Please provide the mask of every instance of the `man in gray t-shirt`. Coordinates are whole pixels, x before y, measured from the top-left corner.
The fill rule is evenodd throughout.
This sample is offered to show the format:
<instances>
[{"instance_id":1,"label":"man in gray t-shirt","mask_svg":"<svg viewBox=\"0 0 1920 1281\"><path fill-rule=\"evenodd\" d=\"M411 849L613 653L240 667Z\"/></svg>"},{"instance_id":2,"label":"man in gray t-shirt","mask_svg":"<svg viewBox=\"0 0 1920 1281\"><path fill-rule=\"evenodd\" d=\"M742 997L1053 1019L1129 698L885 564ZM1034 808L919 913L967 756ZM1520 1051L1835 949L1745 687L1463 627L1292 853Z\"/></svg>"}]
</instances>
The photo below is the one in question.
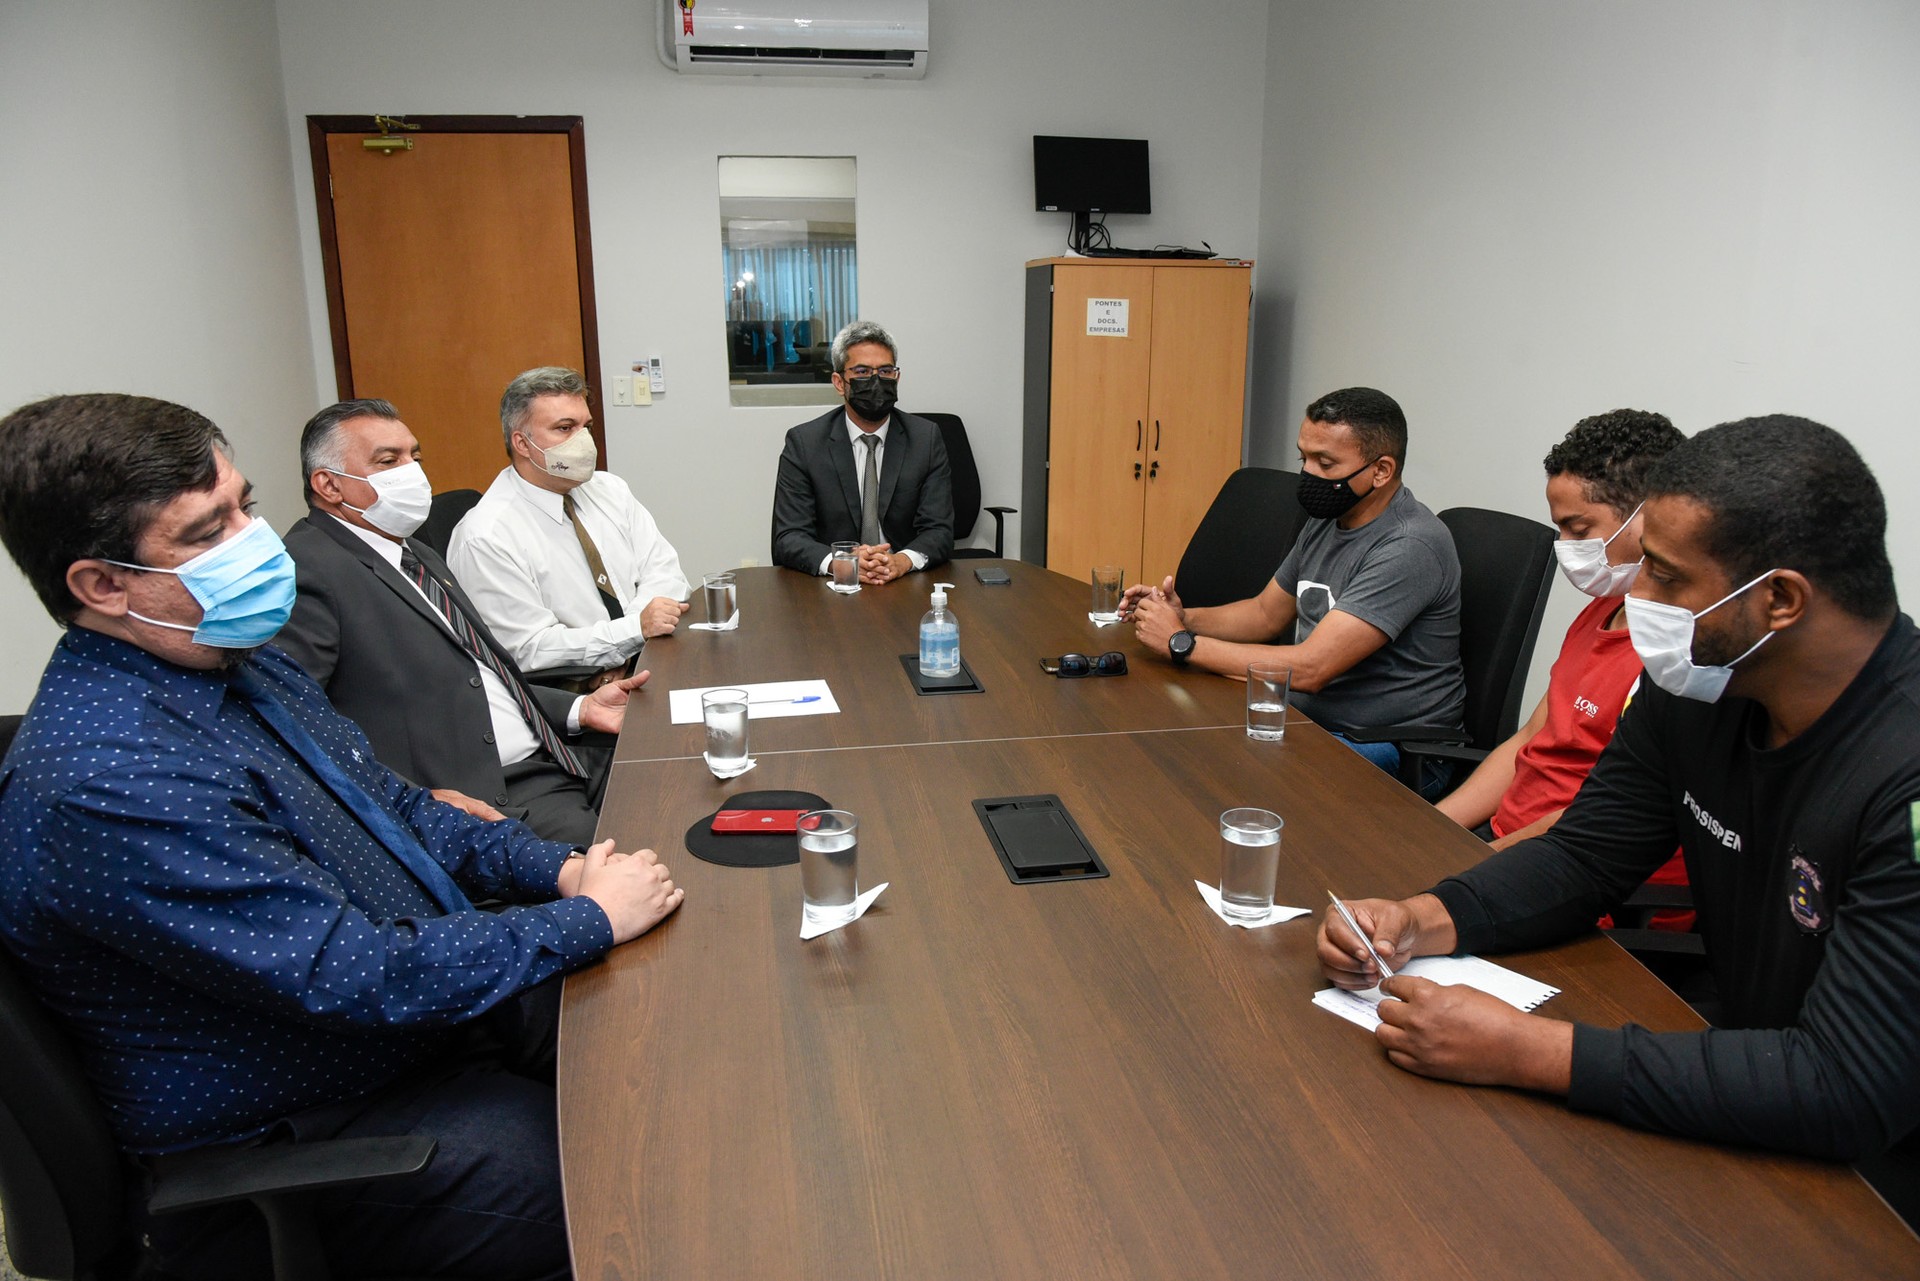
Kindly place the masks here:
<instances>
[{"instance_id":1,"label":"man in gray t-shirt","mask_svg":"<svg viewBox=\"0 0 1920 1281\"><path fill-rule=\"evenodd\" d=\"M1460 570L1450 532L1407 488L1397 485L1383 512L1358 528L1344 528L1338 519L1311 519L1274 576L1274 584L1297 600L1292 647L1304 646L1327 617L1340 612L1371 626L1388 640L1314 691L1300 691L1291 701L1323 727L1343 734L1368 727L1415 724L1459 727L1465 705L1459 650Z\"/></svg>"},{"instance_id":2,"label":"man in gray t-shirt","mask_svg":"<svg viewBox=\"0 0 1920 1281\"><path fill-rule=\"evenodd\" d=\"M1391 398L1371 388L1350 388L1324 396L1308 406L1297 440L1302 470L1298 496L1312 518L1266 589L1255 597L1212 608L1184 609L1170 578L1158 587L1129 587L1122 607L1143 643L1175 662L1237 677L1253 662L1283 663L1293 669L1293 705L1339 736L1370 727L1412 724L1459 727L1465 704L1459 651L1461 571L1449 531L1401 483L1407 437L1404 414ZM1391 772L1398 769L1399 751L1393 744L1352 744L1358 751Z\"/></svg>"}]
</instances>

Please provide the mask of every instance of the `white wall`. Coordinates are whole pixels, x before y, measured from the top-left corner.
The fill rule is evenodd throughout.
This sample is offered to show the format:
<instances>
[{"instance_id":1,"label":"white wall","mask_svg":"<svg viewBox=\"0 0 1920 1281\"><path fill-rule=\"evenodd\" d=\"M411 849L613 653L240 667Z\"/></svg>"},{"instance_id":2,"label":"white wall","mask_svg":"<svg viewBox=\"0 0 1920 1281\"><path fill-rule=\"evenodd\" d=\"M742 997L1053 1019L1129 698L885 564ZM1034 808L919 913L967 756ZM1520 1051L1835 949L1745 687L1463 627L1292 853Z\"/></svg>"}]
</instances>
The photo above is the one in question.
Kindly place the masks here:
<instances>
[{"instance_id":1,"label":"white wall","mask_svg":"<svg viewBox=\"0 0 1920 1281\"><path fill-rule=\"evenodd\" d=\"M1408 482L1432 508L1474 503L1544 517L1539 459L1578 417L1623 405L1664 411L1687 433L1755 412L1798 412L1836 426L1860 448L1889 492L1893 566L1910 599L1920 588L1920 511L1903 501L1905 480L1920 471L1920 305L1920 74L1920 8L1906 0L1612 0L1474 0L1432 5L1375 0L1276 0L1272 13L1256 332L1256 461L1289 467L1300 408L1317 393L1352 383L1376 384L1401 400L1412 425ZM1580 599L1562 583L1543 629L1533 695Z\"/></svg>"},{"instance_id":2,"label":"white wall","mask_svg":"<svg viewBox=\"0 0 1920 1281\"><path fill-rule=\"evenodd\" d=\"M316 397L285 135L274 13L265 0L101 0L83 5L9 3L0 21L0 335L0 413L52 393L119 390L180 401L210 416L233 440L240 465L257 483L265 515L279 528L300 512L295 441ZM0 712L24 711L58 631L9 558L0 562Z\"/></svg>"},{"instance_id":3,"label":"white wall","mask_svg":"<svg viewBox=\"0 0 1920 1281\"><path fill-rule=\"evenodd\" d=\"M415 0L400 6L369 0L279 0L290 153L304 170L306 114L571 114L584 116L603 371L610 376L645 354L662 356L668 395L648 408L605 408L610 466L634 485L694 574L751 559L767 563L774 468L785 429L817 411L728 406L723 338L716 160L722 154L825 154L857 156L861 312L891 328L902 345L903 408L957 412L968 422L988 501L1018 504L1023 262L1063 252L1067 217L1033 212L1030 135L1053 133L1148 137L1152 146L1153 216L1111 219L1118 244L1207 240L1224 252L1251 254L1256 237L1267 18L1264 0L1212 0L1204 11L1147 0L1036 5L1015 0L946 0L933 6L931 72L923 82L812 81L680 76L660 64L652 49L652 0ZM316 378L333 391L310 180L297 183Z\"/></svg>"}]
</instances>

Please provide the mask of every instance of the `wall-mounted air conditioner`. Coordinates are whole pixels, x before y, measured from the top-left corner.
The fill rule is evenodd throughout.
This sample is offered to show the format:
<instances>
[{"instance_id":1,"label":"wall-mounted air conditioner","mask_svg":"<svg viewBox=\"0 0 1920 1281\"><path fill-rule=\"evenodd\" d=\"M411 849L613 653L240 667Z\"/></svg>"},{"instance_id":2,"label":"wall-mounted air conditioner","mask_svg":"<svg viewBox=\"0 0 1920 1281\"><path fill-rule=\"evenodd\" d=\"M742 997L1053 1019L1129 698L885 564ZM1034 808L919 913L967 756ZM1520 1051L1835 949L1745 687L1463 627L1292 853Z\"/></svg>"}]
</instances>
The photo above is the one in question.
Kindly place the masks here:
<instances>
[{"instance_id":1,"label":"wall-mounted air conditioner","mask_svg":"<svg viewBox=\"0 0 1920 1281\"><path fill-rule=\"evenodd\" d=\"M690 8L677 0L658 0L672 32L672 63L679 72L694 74L792 75L918 79L927 75L929 0L697 0Z\"/></svg>"}]
</instances>

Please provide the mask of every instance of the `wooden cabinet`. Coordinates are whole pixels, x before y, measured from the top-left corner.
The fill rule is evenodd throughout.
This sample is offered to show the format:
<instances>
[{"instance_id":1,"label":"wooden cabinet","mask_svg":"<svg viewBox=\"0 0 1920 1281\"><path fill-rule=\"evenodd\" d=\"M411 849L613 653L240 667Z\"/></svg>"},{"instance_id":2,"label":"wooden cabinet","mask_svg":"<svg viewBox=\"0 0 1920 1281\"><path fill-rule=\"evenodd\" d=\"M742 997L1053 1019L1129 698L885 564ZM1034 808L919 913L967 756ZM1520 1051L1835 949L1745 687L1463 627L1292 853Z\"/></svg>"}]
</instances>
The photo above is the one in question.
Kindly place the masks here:
<instances>
[{"instance_id":1,"label":"wooden cabinet","mask_svg":"<svg viewBox=\"0 0 1920 1281\"><path fill-rule=\"evenodd\" d=\"M1129 581L1157 582L1174 571L1190 537L1226 477L1242 464L1251 263L1074 258L1033 261L1027 268L1021 558L1081 578L1096 564L1121 564Z\"/></svg>"}]
</instances>

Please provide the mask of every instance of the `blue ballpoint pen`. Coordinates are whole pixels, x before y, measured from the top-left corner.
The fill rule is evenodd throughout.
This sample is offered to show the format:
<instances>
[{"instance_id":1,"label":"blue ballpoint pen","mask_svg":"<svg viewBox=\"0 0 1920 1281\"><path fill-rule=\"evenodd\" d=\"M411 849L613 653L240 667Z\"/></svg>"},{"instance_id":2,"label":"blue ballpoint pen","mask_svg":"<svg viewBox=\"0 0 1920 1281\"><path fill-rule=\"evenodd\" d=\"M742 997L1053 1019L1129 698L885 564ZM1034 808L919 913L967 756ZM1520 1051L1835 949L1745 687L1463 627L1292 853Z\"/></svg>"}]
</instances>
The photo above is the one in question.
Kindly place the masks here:
<instances>
[{"instance_id":1,"label":"blue ballpoint pen","mask_svg":"<svg viewBox=\"0 0 1920 1281\"><path fill-rule=\"evenodd\" d=\"M793 698L784 698L749 700L750 705L785 704L804 704L821 700L819 695L807 695Z\"/></svg>"}]
</instances>

